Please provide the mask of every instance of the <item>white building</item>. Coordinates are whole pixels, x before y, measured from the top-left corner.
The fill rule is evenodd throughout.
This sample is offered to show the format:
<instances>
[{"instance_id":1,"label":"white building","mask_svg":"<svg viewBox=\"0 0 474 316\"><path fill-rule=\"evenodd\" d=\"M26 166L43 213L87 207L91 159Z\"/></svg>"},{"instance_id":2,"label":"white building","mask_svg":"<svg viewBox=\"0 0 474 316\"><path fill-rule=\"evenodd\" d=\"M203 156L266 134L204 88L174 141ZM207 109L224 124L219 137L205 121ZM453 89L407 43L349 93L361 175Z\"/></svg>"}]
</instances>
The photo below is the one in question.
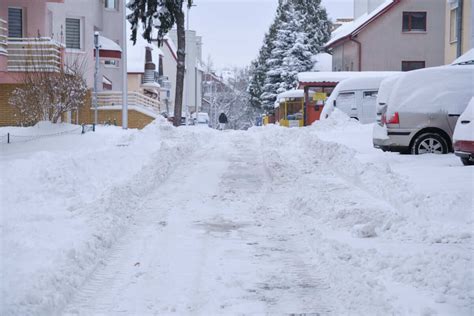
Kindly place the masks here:
<instances>
[{"instance_id":1,"label":"white building","mask_svg":"<svg viewBox=\"0 0 474 316\"><path fill-rule=\"evenodd\" d=\"M186 70L184 82L183 109L183 115L187 112L190 114L200 110L202 106L202 79L203 75L202 58L202 40L201 36L197 36L195 31L187 30L186 33ZM177 33L175 29L169 32L169 36L174 43L177 43Z\"/></svg>"}]
</instances>

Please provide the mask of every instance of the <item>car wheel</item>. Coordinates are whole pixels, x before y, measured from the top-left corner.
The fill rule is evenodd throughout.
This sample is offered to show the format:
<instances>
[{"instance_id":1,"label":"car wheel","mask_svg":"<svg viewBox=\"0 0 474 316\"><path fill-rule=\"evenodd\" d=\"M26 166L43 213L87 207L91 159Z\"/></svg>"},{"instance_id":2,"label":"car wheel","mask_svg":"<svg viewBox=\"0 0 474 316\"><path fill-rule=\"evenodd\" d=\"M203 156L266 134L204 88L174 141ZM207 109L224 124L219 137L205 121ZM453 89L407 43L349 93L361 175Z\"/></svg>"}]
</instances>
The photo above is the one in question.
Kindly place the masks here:
<instances>
[{"instance_id":1,"label":"car wheel","mask_svg":"<svg viewBox=\"0 0 474 316\"><path fill-rule=\"evenodd\" d=\"M412 154L418 155L419 154L425 154L429 153L436 154L447 154L449 150L448 144L446 140L441 135L434 133L425 133L418 136L413 143L412 149L411 150Z\"/></svg>"},{"instance_id":2,"label":"car wheel","mask_svg":"<svg viewBox=\"0 0 474 316\"><path fill-rule=\"evenodd\" d=\"M474 161L473 161L468 158L461 158L461 160L463 164L463 165L467 166L472 165L474 165Z\"/></svg>"}]
</instances>

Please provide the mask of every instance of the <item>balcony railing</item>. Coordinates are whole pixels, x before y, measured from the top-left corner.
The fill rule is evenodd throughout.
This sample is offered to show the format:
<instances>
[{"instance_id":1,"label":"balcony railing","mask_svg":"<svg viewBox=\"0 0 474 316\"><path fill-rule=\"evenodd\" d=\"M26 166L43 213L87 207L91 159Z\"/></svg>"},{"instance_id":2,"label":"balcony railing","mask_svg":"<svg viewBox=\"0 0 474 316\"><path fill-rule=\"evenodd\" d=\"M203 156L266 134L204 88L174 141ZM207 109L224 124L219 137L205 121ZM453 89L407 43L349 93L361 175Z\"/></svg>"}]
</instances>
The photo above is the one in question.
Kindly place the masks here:
<instances>
[{"instance_id":1,"label":"balcony railing","mask_svg":"<svg viewBox=\"0 0 474 316\"><path fill-rule=\"evenodd\" d=\"M146 96L140 93L136 92L128 91L128 105L140 107L154 111L158 114L161 112L160 107L161 105L159 101ZM103 91L98 93L97 98L97 102L99 107L104 106L122 106L122 91Z\"/></svg>"},{"instance_id":2,"label":"balcony railing","mask_svg":"<svg viewBox=\"0 0 474 316\"><path fill-rule=\"evenodd\" d=\"M0 55L7 55L7 23L5 20L1 19L0 20Z\"/></svg>"},{"instance_id":3,"label":"balcony railing","mask_svg":"<svg viewBox=\"0 0 474 316\"><path fill-rule=\"evenodd\" d=\"M49 38L8 38L7 41L8 67L8 71L26 72L31 71L51 72L60 70L62 65L62 45L59 43Z\"/></svg>"}]
</instances>

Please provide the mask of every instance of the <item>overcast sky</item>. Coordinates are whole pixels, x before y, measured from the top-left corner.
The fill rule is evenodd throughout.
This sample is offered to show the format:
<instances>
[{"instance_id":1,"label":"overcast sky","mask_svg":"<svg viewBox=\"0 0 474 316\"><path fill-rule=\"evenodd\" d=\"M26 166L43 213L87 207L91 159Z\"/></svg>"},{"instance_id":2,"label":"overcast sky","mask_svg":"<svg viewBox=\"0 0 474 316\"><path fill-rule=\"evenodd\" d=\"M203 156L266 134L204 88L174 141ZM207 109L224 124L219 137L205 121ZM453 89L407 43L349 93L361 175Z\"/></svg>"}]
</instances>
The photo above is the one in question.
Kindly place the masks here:
<instances>
[{"instance_id":1,"label":"overcast sky","mask_svg":"<svg viewBox=\"0 0 474 316\"><path fill-rule=\"evenodd\" d=\"M220 69L229 66L246 66L256 57L261 46L265 32L268 30L276 12L277 0L194 0L195 5L190 12L190 29L194 30L203 37L203 58L205 62L210 54L216 68ZM334 19L338 17L353 17L353 0L321 0L326 8L330 17Z\"/></svg>"}]
</instances>

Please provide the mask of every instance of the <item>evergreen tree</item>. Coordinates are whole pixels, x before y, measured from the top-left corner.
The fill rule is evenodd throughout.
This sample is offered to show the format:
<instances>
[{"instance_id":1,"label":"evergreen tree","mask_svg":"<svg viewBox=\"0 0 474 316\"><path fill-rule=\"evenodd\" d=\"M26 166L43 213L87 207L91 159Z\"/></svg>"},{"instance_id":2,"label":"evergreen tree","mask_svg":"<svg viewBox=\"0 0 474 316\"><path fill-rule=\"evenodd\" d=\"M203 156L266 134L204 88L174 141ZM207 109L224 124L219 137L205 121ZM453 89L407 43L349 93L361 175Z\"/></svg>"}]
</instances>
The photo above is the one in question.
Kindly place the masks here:
<instances>
[{"instance_id":1,"label":"evergreen tree","mask_svg":"<svg viewBox=\"0 0 474 316\"><path fill-rule=\"evenodd\" d=\"M174 116L174 125L179 126L181 121L184 83L185 69L185 35L183 6L186 2L188 8L192 6L193 0L130 0L126 7L133 12L126 17L131 24L132 33L131 40L136 44L137 28L141 22L145 31L142 35L146 40L151 41L153 28L158 30L155 38L161 47L164 37L175 24L177 28L177 36L178 40L177 55L178 60L177 63L176 89Z\"/></svg>"},{"instance_id":2,"label":"evergreen tree","mask_svg":"<svg viewBox=\"0 0 474 316\"><path fill-rule=\"evenodd\" d=\"M313 68L312 56L322 51L325 42L329 41L331 24L328 20L326 10L321 7L320 0L280 0L275 20L266 36L257 60L252 63L251 70L251 81L248 90L251 96L251 102L253 106L273 107L277 94L295 88L297 84L297 76L299 72L309 71Z\"/></svg>"}]
</instances>

